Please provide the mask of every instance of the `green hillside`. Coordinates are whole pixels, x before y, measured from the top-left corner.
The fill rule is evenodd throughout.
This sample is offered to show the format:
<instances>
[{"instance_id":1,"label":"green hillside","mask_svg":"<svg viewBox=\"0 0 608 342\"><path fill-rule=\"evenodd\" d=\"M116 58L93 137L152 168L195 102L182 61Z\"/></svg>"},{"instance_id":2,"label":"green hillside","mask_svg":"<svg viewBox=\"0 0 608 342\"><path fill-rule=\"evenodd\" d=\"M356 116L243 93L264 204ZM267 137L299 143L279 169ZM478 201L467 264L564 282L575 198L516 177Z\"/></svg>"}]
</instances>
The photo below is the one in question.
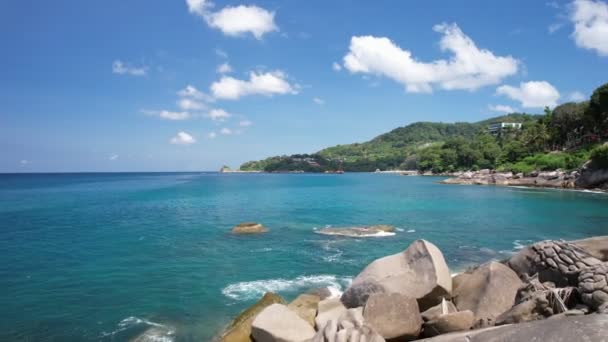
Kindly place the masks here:
<instances>
[{"instance_id":1,"label":"green hillside","mask_svg":"<svg viewBox=\"0 0 608 342\"><path fill-rule=\"evenodd\" d=\"M422 171L443 172L484 168L496 168L518 172L536 169L575 169L589 157L592 149L602 140L608 138L608 83L595 90L589 101L563 104L551 111L546 107L544 115L516 113L489 119L474 123L446 123L418 122L392 130L367 142L333 146L311 154L300 154L289 156L277 156L258 161L247 162L241 165L241 170L257 170L271 172L295 171L318 172L342 170L350 172L399 169L416 169ZM488 125L498 122L519 122L523 124L521 129L506 129L497 135L489 135Z\"/></svg>"}]
</instances>

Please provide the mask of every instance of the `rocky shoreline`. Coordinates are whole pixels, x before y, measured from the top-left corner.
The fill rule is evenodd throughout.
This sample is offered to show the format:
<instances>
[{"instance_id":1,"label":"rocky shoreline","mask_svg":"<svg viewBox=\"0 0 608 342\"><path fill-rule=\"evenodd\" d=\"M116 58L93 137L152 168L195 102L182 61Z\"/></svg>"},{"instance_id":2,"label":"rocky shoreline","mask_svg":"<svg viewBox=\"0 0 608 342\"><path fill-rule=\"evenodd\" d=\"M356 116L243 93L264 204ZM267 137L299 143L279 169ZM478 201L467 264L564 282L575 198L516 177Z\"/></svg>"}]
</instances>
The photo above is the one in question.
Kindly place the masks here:
<instances>
[{"instance_id":1,"label":"rocky shoreline","mask_svg":"<svg viewBox=\"0 0 608 342\"><path fill-rule=\"evenodd\" d=\"M507 260L487 262L453 277L439 248L426 240L417 240L402 252L375 260L364 269L340 297L331 297L327 289L312 289L289 303L276 294L268 293L254 305L243 312L217 336L216 341L231 342L253 341L257 342L404 341L420 340L432 342L499 341L606 341L608 334L608 236L575 241L549 240L536 243L524 248Z\"/></svg>"},{"instance_id":2,"label":"rocky shoreline","mask_svg":"<svg viewBox=\"0 0 608 342\"><path fill-rule=\"evenodd\" d=\"M444 184L483 185L515 186L538 187L566 189L590 190L608 192L608 169L595 167L592 162L588 162L579 170L569 172L565 172L561 170L549 171L534 171L528 174L507 172L499 172L487 169L478 171L459 172L450 174L451 178L441 181Z\"/></svg>"}]
</instances>

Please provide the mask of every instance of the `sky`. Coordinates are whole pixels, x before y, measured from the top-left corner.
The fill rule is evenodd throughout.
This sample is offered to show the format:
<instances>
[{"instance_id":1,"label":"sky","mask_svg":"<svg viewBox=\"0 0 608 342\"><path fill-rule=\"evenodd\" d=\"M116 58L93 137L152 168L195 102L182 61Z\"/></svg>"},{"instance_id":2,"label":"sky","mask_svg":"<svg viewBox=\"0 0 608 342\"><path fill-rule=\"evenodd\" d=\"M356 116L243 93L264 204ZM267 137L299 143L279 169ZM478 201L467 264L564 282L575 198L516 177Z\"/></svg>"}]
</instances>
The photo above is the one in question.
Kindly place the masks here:
<instances>
[{"instance_id":1,"label":"sky","mask_svg":"<svg viewBox=\"0 0 608 342\"><path fill-rule=\"evenodd\" d=\"M50 172L191 171L218 170L223 164L236 168L243 162L276 155L314 152L328 146L366 141L389 130L418 121L446 122L477 121L510 112L542 113L544 107L587 99L595 88L608 81L608 4L601 0L549 1L457 1L251 0L114 0L102 1L58 0L54 1L4 0L0 2L0 172Z\"/></svg>"}]
</instances>

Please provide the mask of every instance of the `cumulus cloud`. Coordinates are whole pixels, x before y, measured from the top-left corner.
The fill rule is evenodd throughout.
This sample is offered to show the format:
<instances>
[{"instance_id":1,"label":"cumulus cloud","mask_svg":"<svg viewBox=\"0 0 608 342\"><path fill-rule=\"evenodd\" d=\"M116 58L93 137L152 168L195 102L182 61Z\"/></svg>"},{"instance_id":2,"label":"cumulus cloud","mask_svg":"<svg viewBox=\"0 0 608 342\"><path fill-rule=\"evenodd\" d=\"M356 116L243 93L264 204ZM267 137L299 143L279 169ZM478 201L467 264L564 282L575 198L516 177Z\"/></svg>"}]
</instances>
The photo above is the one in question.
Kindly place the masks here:
<instances>
[{"instance_id":1,"label":"cumulus cloud","mask_svg":"<svg viewBox=\"0 0 608 342\"><path fill-rule=\"evenodd\" d=\"M497 56L489 50L478 48L474 41L463 33L456 24L441 24L432 28L443 35L439 44L442 51L452 53L450 60L442 59L429 62L422 62L413 57L410 51L402 49L389 39L384 37L364 36L355 36L351 38L349 52L344 58L344 67L352 73L370 74L387 77L404 85L407 92L431 92L435 86L447 90L460 89L475 90L481 87L500 83L505 78L518 72L519 61L510 56Z\"/></svg>"},{"instance_id":2,"label":"cumulus cloud","mask_svg":"<svg viewBox=\"0 0 608 342\"><path fill-rule=\"evenodd\" d=\"M253 122L249 120L243 120L239 122L239 126L244 127L248 127L254 124L253 123Z\"/></svg>"},{"instance_id":3,"label":"cumulus cloud","mask_svg":"<svg viewBox=\"0 0 608 342\"><path fill-rule=\"evenodd\" d=\"M608 4L601 1L587 0L575 0L573 4L573 9L570 16L570 20L574 23L574 31L572 35L577 46L586 49L594 50L598 54L604 56L608 56Z\"/></svg>"},{"instance_id":4,"label":"cumulus cloud","mask_svg":"<svg viewBox=\"0 0 608 342\"><path fill-rule=\"evenodd\" d=\"M109 156L109 160L112 161L116 160L120 157L117 154L113 154Z\"/></svg>"},{"instance_id":5,"label":"cumulus cloud","mask_svg":"<svg viewBox=\"0 0 608 342\"><path fill-rule=\"evenodd\" d=\"M214 139L218 136L217 135L216 133L212 131L213 132L208 133L207 137L210 139Z\"/></svg>"},{"instance_id":6,"label":"cumulus cloud","mask_svg":"<svg viewBox=\"0 0 608 342\"><path fill-rule=\"evenodd\" d=\"M510 106L506 105L489 105L488 108L490 110L496 112L508 113L512 113L516 112L516 110Z\"/></svg>"},{"instance_id":7,"label":"cumulus cloud","mask_svg":"<svg viewBox=\"0 0 608 342\"><path fill-rule=\"evenodd\" d=\"M128 65L120 60L115 60L112 65L112 72L115 74L122 74L120 75L126 74L134 76L145 76L147 73L147 68L145 67L135 67Z\"/></svg>"},{"instance_id":8,"label":"cumulus cloud","mask_svg":"<svg viewBox=\"0 0 608 342\"><path fill-rule=\"evenodd\" d=\"M225 7L218 11L212 11L213 3L205 0L186 0L189 12L203 18L209 27L218 29L228 36L241 36L247 33L251 34L257 39L261 39L263 35L274 31L278 31L278 28L274 21L275 13L254 5L247 6L243 5Z\"/></svg>"},{"instance_id":9,"label":"cumulus cloud","mask_svg":"<svg viewBox=\"0 0 608 342\"><path fill-rule=\"evenodd\" d=\"M549 33L552 34L556 32L560 29L562 28L563 24L561 23L556 23L549 25L548 28Z\"/></svg>"},{"instance_id":10,"label":"cumulus cloud","mask_svg":"<svg viewBox=\"0 0 608 342\"><path fill-rule=\"evenodd\" d=\"M503 85L497 88L496 93L499 95L504 95L512 99L521 103L522 107L529 108L541 108L547 106L552 107L556 106L557 101L560 97L560 94L556 88L546 81L532 81L528 82L523 82L517 87L507 85Z\"/></svg>"},{"instance_id":11,"label":"cumulus cloud","mask_svg":"<svg viewBox=\"0 0 608 342\"><path fill-rule=\"evenodd\" d=\"M336 62L333 62L332 67L333 70L336 71L340 71L342 68L340 64Z\"/></svg>"},{"instance_id":12,"label":"cumulus cloud","mask_svg":"<svg viewBox=\"0 0 608 342\"><path fill-rule=\"evenodd\" d=\"M188 112L179 112L164 110L163 110L159 112L159 117L169 120L185 120L190 118L190 113Z\"/></svg>"},{"instance_id":13,"label":"cumulus cloud","mask_svg":"<svg viewBox=\"0 0 608 342\"><path fill-rule=\"evenodd\" d=\"M211 109L207 115L211 120L223 122L224 121L232 116L231 114L222 109Z\"/></svg>"},{"instance_id":14,"label":"cumulus cloud","mask_svg":"<svg viewBox=\"0 0 608 342\"><path fill-rule=\"evenodd\" d=\"M231 135L233 133L231 129L227 128L222 128L220 131L221 134L224 135Z\"/></svg>"},{"instance_id":15,"label":"cumulus cloud","mask_svg":"<svg viewBox=\"0 0 608 342\"><path fill-rule=\"evenodd\" d=\"M204 103L188 98L182 98L177 101L177 103L178 107L183 110L185 111L196 110L201 110L206 108L206 106Z\"/></svg>"},{"instance_id":16,"label":"cumulus cloud","mask_svg":"<svg viewBox=\"0 0 608 342\"><path fill-rule=\"evenodd\" d=\"M229 73L233 71L233 70L229 63L226 62L219 65L216 70L219 73Z\"/></svg>"},{"instance_id":17,"label":"cumulus cloud","mask_svg":"<svg viewBox=\"0 0 608 342\"><path fill-rule=\"evenodd\" d=\"M325 103L325 101L323 99L316 97L314 97L313 100L314 103L320 105L326 104Z\"/></svg>"},{"instance_id":18,"label":"cumulus cloud","mask_svg":"<svg viewBox=\"0 0 608 342\"><path fill-rule=\"evenodd\" d=\"M214 99L209 95L201 91L200 91L195 87L191 85L187 85L184 89L181 90L177 93L179 97L186 98L190 98L196 100L208 102L213 102Z\"/></svg>"},{"instance_id":19,"label":"cumulus cloud","mask_svg":"<svg viewBox=\"0 0 608 342\"><path fill-rule=\"evenodd\" d=\"M170 143L172 144L183 145L190 145L195 143L196 141L194 137L187 133L182 131L179 131L176 136L170 139Z\"/></svg>"},{"instance_id":20,"label":"cumulus cloud","mask_svg":"<svg viewBox=\"0 0 608 342\"><path fill-rule=\"evenodd\" d=\"M572 91L568 96L569 101L578 102L584 101L588 99L589 98L582 93L583 92L577 91Z\"/></svg>"},{"instance_id":21,"label":"cumulus cloud","mask_svg":"<svg viewBox=\"0 0 608 342\"><path fill-rule=\"evenodd\" d=\"M32 163L31 162L31 161L24 159L23 160L19 160L21 161L19 162L21 166L25 166Z\"/></svg>"},{"instance_id":22,"label":"cumulus cloud","mask_svg":"<svg viewBox=\"0 0 608 342\"><path fill-rule=\"evenodd\" d=\"M297 94L296 86L292 86L287 80L287 76L282 71L273 71L264 73L251 72L249 76L249 80L241 80L228 76L224 76L218 81L214 82L211 86L211 92L215 98L231 100L239 99L240 97L250 95L262 95L267 96L287 94Z\"/></svg>"}]
</instances>

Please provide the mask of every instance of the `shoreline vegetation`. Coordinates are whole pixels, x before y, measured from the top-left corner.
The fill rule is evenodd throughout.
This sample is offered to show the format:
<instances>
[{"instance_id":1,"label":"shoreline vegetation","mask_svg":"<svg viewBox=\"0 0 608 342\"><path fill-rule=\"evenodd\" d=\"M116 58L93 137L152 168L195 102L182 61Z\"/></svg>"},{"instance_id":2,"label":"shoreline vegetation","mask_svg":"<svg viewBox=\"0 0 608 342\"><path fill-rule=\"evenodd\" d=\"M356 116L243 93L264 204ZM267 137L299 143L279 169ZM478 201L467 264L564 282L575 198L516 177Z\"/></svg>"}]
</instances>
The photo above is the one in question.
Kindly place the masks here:
<instances>
[{"instance_id":1,"label":"shoreline vegetation","mask_svg":"<svg viewBox=\"0 0 608 342\"><path fill-rule=\"evenodd\" d=\"M289 303L275 293L267 293L256 303L242 312L216 336L215 341L226 342L271 342L278 341L301 342L358 341L403 341L422 340L431 342L552 340L561 341L604 341L608 316L608 235L574 241L552 240L540 241L525 247L508 259L488 262L468 269L461 273L452 275L439 248L430 242L423 240L416 240L402 252L377 259L364 268L343 293L336 294L326 289L310 289Z\"/></svg>"},{"instance_id":2,"label":"shoreline vegetation","mask_svg":"<svg viewBox=\"0 0 608 342\"><path fill-rule=\"evenodd\" d=\"M303 173L368 172L447 175L493 169L492 173L510 173L533 177L535 173L560 171L565 173L580 172L592 159L594 169L608 169L608 146L601 144L608 141L608 83L597 88L588 101L564 103L553 109L546 108L543 115L514 113L474 123L459 122L449 123L418 122L392 130L367 142L333 146L311 154L296 154L288 156L277 156L242 164L237 172Z\"/></svg>"}]
</instances>

